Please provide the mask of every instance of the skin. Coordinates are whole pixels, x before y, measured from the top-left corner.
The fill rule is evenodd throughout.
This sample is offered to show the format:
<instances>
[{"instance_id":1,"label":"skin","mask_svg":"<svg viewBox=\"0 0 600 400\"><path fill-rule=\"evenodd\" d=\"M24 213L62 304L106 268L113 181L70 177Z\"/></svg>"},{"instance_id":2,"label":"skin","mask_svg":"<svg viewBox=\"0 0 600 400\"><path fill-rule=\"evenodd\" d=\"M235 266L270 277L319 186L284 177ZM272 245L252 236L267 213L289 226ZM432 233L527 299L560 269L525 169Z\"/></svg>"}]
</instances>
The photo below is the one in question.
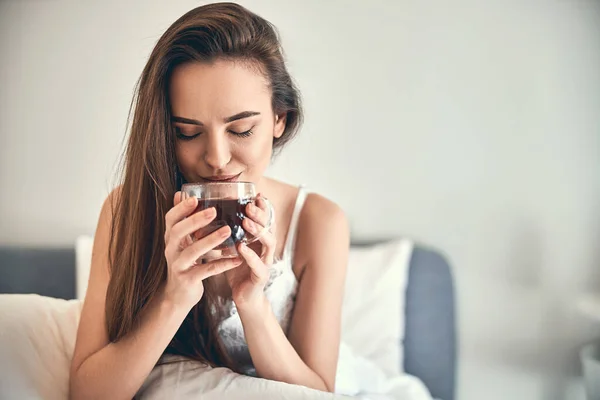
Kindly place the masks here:
<instances>
[{"instance_id":1,"label":"skin","mask_svg":"<svg viewBox=\"0 0 600 400\"><path fill-rule=\"evenodd\" d=\"M189 310L202 298L204 279L213 279L221 295L230 296L237 306L253 363L260 377L330 391L334 390L340 335L341 309L349 244L349 231L346 218L338 206L317 194L309 194L299 218L292 269L299 283L295 306L287 336L277 321L263 292L274 259L282 255L297 194L299 188L262 176L271 161L273 139L281 136L285 127L285 115L275 115L271 106L271 93L267 81L256 66L245 63L221 60L211 63L192 63L180 66L174 71L170 84L170 96L174 126L177 130L176 154L180 171L189 182L201 182L210 177L239 174L238 180L254 182L260 194L255 206L248 205L244 228L253 233L260 231L267 221L267 207L261 196L268 198L274 207L276 224L252 247L239 246L240 259L222 260L196 266L195 261L223 241L231 232L225 227L190 245L185 238L214 219L214 209L208 209L191 216L198 200L182 201L179 192L174 195L174 207L166 214L165 255L169 269L167 283L142 316L140 325L117 343L109 343L105 326L104 309L109 276L107 259L110 213L109 198L103 207L96 232L89 285L83 308L71 370L71 397L130 398L134 396L160 357ZM238 135L251 130L251 135ZM117 188L110 196L118 196ZM191 137L188 141L180 135Z\"/></svg>"}]
</instances>

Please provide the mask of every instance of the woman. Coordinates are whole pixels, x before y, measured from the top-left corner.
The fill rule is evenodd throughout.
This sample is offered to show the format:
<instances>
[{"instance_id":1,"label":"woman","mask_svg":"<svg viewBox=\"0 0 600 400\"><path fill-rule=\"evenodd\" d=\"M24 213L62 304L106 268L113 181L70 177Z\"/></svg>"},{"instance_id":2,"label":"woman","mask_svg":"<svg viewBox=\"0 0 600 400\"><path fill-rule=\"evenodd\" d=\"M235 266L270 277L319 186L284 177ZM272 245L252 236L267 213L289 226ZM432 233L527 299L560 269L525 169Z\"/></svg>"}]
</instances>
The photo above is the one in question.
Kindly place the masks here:
<instances>
[{"instance_id":1,"label":"woman","mask_svg":"<svg viewBox=\"0 0 600 400\"><path fill-rule=\"evenodd\" d=\"M138 83L131 131L126 151L122 184L109 195L101 210L95 238L89 284L83 307L72 364L70 389L72 398L132 398L161 357L172 354L268 379L302 385L325 391L334 391L340 335L341 307L349 243L348 223L339 207L325 198L263 176L273 154L293 138L302 120L299 95L285 66L276 32L270 23L238 5L229 3L200 6L181 17L164 33L153 50ZM277 226L262 235L258 247L239 246L240 257L196 265L195 261L221 243L232 233L227 226L187 246L186 237L216 218L213 208L192 215L198 200L181 201L180 185L184 182L207 182L226 180L253 181L261 195L268 198L274 207ZM253 234L260 231L266 223L266 202L259 197L255 206L247 206L244 228Z\"/></svg>"}]
</instances>

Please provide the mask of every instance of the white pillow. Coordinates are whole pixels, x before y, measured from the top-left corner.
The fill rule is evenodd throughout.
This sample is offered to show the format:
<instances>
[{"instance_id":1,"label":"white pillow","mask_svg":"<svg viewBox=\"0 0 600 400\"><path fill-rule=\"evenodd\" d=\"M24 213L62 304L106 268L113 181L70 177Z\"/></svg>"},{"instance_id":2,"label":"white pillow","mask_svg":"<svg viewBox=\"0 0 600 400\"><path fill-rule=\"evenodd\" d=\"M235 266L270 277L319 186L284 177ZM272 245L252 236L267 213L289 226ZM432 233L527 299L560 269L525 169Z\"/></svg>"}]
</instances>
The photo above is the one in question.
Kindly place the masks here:
<instances>
[{"instance_id":1,"label":"white pillow","mask_svg":"<svg viewBox=\"0 0 600 400\"><path fill-rule=\"evenodd\" d=\"M83 301L87 289L90 272L94 237L86 235L81 235L76 240L75 250L76 252L76 298Z\"/></svg>"},{"instance_id":2,"label":"white pillow","mask_svg":"<svg viewBox=\"0 0 600 400\"><path fill-rule=\"evenodd\" d=\"M0 398L13 399L68 399L69 373L81 308L81 302L77 300L69 301L35 295L0 295L0 367Z\"/></svg>"},{"instance_id":3,"label":"white pillow","mask_svg":"<svg viewBox=\"0 0 600 400\"><path fill-rule=\"evenodd\" d=\"M372 361L389 376L394 376L403 372L403 344L405 317L405 294L408 278L408 271L414 243L406 238L369 247L359 248L351 248L350 252L342 314L342 341L352 348L353 352Z\"/></svg>"}]
</instances>

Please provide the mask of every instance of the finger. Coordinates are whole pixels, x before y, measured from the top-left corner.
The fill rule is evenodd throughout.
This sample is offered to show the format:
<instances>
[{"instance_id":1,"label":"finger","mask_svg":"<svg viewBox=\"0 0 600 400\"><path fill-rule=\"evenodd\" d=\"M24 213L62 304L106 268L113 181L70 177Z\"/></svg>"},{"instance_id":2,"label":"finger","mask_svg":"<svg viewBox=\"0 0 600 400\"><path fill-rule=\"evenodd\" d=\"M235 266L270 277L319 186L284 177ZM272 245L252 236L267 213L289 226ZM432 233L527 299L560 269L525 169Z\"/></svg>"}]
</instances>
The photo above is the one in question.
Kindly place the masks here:
<instances>
[{"instance_id":1,"label":"finger","mask_svg":"<svg viewBox=\"0 0 600 400\"><path fill-rule=\"evenodd\" d=\"M251 272L250 277L253 283L257 284L267 282L269 272L267 267L256 253L246 245L242 242L238 247L238 251L241 256L245 261L249 267Z\"/></svg>"},{"instance_id":2,"label":"finger","mask_svg":"<svg viewBox=\"0 0 600 400\"><path fill-rule=\"evenodd\" d=\"M182 251L174 264L174 268L177 270L185 270L194 265L198 259L206 253L225 241L231 234L231 230L228 226L224 226L192 244Z\"/></svg>"},{"instance_id":3,"label":"finger","mask_svg":"<svg viewBox=\"0 0 600 400\"><path fill-rule=\"evenodd\" d=\"M182 199L182 193L181 191L177 191L174 196L174 205L176 205L180 203Z\"/></svg>"},{"instance_id":4,"label":"finger","mask_svg":"<svg viewBox=\"0 0 600 400\"><path fill-rule=\"evenodd\" d=\"M168 260L176 258L179 252L191 245L194 241L191 235L195 232L211 223L216 217L216 210L212 207L201 211L181 221L171 228L165 235L166 244L165 249L165 254Z\"/></svg>"},{"instance_id":5,"label":"finger","mask_svg":"<svg viewBox=\"0 0 600 400\"><path fill-rule=\"evenodd\" d=\"M270 266L273 264L276 247L277 242L275 236L270 232L268 232L261 236L260 236L259 240L263 245L261 257L268 266Z\"/></svg>"},{"instance_id":6,"label":"finger","mask_svg":"<svg viewBox=\"0 0 600 400\"><path fill-rule=\"evenodd\" d=\"M178 244L187 236L208 225L216 218L216 210L214 207L210 207L195 214L179 222L171 228L169 242L174 242Z\"/></svg>"},{"instance_id":7,"label":"finger","mask_svg":"<svg viewBox=\"0 0 600 400\"><path fill-rule=\"evenodd\" d=\"M252 202L246 206L246 213L249 218L263 226L267 225L269 217L268 211L262 209Z\"/></svg>"},{"instance_id":8,"label":"finger","mask_svg":"<svg viewBox=\"0 0 600 400\"><path fill-rule=\"evenodd\" d=\"M261 209L266 212L268 212L269 208L266 201L265 200L264 196L260 193L256 196L255 202L257 206Z\"/></svg>"},{"instance_id":9,"label":"finger","mask_svg":"<svg viewBox=\"0 0 600 400\"><path fill-rule=\"evenodd\" d=\"M242 223L245 230L251 233L254 237L258 237L258 240L262 245L261 257L268 266L273 263L274 256L277 242L274 234L267 230L265 231L263 226L259 225L252 221L248 219L244 219Z\"/></svg>"},{"instance_id":10,"label":"finger","mask_svg":"<svg viewBox=\"0 0 600 400\"><path fill-rule=\"evenodd\" d=\"M271 203L263 196L259 193L256 199L256 204L266 215L267 220L265 224L269 225L269 219L270 221L270 227L271 231L275 232L274 228L276 225L276 215L273 208Z\"/></svg>"},{"instance_id":11,"label":"finger","mask_svg":"<svg viewBox=\"0 0 600 400\"><path fill-rule=\"evenodd\" d=\"M168 231L176 224L192 213L196 209L198 201L196 197L190 197L183 201L182 201L172 207L165 215L166 229Z\"/></svg>"},{"instance_id":12,"label":"finger","mask_svg":"<svg viewBox=\"0 0 600 400\"><path fill-rule=\"evenodd\" d=\"M184 272L187 274L191 274L195 275L198 279L203 280L209 277L222 273L239 266L243 263L242 259L238 257L234 258L229 258L216 260L208 263L195 266L190 269L191 270Z\"/></svg>"}]
</instances>

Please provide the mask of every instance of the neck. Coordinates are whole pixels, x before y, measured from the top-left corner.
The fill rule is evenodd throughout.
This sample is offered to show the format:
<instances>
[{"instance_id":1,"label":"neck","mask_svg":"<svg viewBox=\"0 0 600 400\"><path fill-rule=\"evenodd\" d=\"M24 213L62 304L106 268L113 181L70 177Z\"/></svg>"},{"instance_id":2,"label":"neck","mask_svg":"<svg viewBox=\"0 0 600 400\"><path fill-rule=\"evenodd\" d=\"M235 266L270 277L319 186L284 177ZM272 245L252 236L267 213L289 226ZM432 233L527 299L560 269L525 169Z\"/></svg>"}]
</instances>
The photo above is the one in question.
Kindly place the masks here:
<instances>
[{"instance_id":1,"label":"neck","mask_svg":"<svg viewBox=\"0 0 600 400\"><path fill-rule=\"evenodd\" d=\"M259 193L265 196L265 197L269 197L268 192L269 194L271 186L271 182L270 178L263 176L255 183L257 192L257 194Z\"/></svg>"}]
</instances>

